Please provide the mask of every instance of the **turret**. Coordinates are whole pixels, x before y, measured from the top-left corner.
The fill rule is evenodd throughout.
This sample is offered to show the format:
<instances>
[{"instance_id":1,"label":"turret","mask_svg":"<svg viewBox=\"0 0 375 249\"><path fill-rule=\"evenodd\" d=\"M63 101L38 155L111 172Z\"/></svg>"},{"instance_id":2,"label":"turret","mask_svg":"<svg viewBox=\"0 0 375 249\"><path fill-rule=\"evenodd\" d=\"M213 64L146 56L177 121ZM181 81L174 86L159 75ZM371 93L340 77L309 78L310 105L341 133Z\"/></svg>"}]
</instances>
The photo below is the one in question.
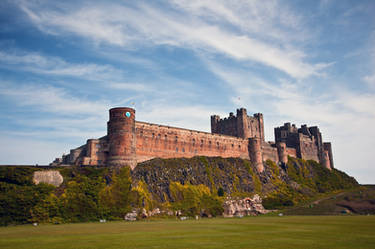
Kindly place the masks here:
<instances>
[{"instance_id":1,"label":"turret","mask_svg":"<svg viewBox=\"0 0 375 249\"><path fill-rule=\"evenodd\" d=\"M330 142L327 142L323 143L324 150L327 151L328 151L329 158L330 162L330 166L333 170L334 166L333 157L332 150L332 146Z\"/></svg>"},{"instance_id":2,"label":"turret","mask_svg":"<svg viewBox=\"0 0 375 249\"><path fill-rule=\"evenodd\" d=\"M239 108L241 109L237 109L237 127L238 137L245 138L249 138L250 136L250 134L248 126L247 110L244 108Z\"/></svg>"},{"instance_id":3,"label":"turret","mask_svg":"<svg viewBox=\"0 0 375 249\"><path fill-rule=\"evenodd\" d=\"M99 140L97 139L88 139L86 145L86 157L90 159L86 159L90 162L86 163L89 165L97 165L98 161L98 156L97 156Z\"/></svg>"},{"instance_id":4,"label":"turret","mask_svg":"<svg viewBox=\"0 0 375 249\"><path fill-rule=\"evenodd\" d=\"M218 133L218 123L220 120L220 116L216 115L212 115L211 118L211 133Z\"/></svg>"},{"instance_id":5,"label":"turret","mask_svg":"<svg viewBox=\"0 0 375 249\"><path fill-rule=\"evenodd\" d=\"M257 170L259 173L263 172L264 168L263 163L263 157L261 147L261 139L259 138L249 138L249 153L251 162L256 166Z\"/></svg>"},{"instance_id":6,"label":"turret","mask_svg":"<svg viewBox=\"0 0 375 249\"><path fill-rule=\"evenodd\" d=\"M287 164L288 160L288 158L286 148L286 143L284 142L279 142L276 144L277 148L279 162L283 164L283 165Z\"/></svg>"},{"instance_id":7,"label":"turret","mask_svg":"<svg viewBox=\"0 0 375 249\"><path fill-rule=\"evenodd\" d=\"M109 111L108 134L109 152L107 161L108 165L113 166L121 167L122 166L129 166L133 169L136 165L136 146L135 123L135 110L131 108L123 107L118 108L113 108Z\"/></svg>"},{"instance_id":8,"label":"turret","mask_svg":"<svg viewBox=\"0 0 375 249\"><path fill-rule=\"evenodd\" d=\"M265 141L264 136L264 125L263 114L261 113L256 113L255 115L254 113L254 118L256 118L258 122L258 128L259 134L258 136L260 137L261 141Z\"/></svg>"}]
</instances>

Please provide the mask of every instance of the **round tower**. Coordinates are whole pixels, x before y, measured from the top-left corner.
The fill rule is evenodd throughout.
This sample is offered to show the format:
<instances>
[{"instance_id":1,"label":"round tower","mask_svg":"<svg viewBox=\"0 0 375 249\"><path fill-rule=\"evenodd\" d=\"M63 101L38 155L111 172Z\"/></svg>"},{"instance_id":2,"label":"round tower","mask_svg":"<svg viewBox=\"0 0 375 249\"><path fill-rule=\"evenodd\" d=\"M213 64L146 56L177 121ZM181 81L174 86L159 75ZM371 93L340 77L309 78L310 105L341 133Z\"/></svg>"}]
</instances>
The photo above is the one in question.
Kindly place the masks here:
<instances>
[{"instance_id":1,"label":"round tower","mask_svg":"<svg viewBox=\"0 0 375 249\"><path fill-rule=\"evenodd\" d=\"M107 161L108 166L115 166L119 167L124 166L129 166L133 169L136 165L136 145L135 122L135 110L131 108L125 107L120 107L116 108L109 109L109 120L107 124L108 126L108 137L109 151Z\"/></svg>"},{"instance_id":2,"label":"round tower","mask_svg":"<svg viewBox=\"0 0 375 249\"><path fill-rule=\"evenodd\" d=\"M277 149L279 161L280 162L285 165L286 163L287 165L288 159L288 158L286 150L286 143L284 142L279 142L276 144L277 148Z\"/></svg>"},{"instance_id":3,"label":"round tower","mask_svg":"<svg viewBox=\"0 0 375 249\"><path fill-rule=\"evenodd\" d=\"M263 163L262 153L261 146L261 138L256 137L253 138L249 138L249 153L251 162L256 166L257 170L259 173L263 172L264 168Z\"/></svg>"}]
</instances>

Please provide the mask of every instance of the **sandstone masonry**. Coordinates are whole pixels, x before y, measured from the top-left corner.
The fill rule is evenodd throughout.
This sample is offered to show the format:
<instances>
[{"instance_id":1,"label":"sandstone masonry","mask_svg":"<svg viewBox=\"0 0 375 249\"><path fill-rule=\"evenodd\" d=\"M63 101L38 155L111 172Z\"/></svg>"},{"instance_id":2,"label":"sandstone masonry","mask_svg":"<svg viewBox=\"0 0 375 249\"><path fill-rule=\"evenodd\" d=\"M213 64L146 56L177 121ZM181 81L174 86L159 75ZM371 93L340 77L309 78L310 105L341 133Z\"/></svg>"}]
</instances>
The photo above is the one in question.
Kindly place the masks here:
<instances>
[{"instance_id":1,"label":"sandstone masonry","mask_svg":"<svg viewBox=\"0 0 375 249\"><path fill-rule=\"evenodd\" d=\"M275 142L266 142L264 138L264 129L263 114L259 113L249 117L245 108L237 109L236 115L230 112L229 117L222 119L216 115L211 116L211 133L142 122L135 120L135 110L127 107L111 108L109 114L109 120L107 124L107 135L98 139L88 139L86 144L71 150L69 154L56 159L51 165L69 165L120 166L128 165L133 169L140 162L146 161L156 157L163 158L172 158L202 156L238 157L251 160L256 166L259 172L263 172L263 161L269 159L280 164L287 164L288 156L316 160L329 169L333 168L332 148L330 143L323 143L322 136L317 126L309 127L303 125L299 128L286 122L283 126L275 128Z\"/></svg>"}]
</instances>

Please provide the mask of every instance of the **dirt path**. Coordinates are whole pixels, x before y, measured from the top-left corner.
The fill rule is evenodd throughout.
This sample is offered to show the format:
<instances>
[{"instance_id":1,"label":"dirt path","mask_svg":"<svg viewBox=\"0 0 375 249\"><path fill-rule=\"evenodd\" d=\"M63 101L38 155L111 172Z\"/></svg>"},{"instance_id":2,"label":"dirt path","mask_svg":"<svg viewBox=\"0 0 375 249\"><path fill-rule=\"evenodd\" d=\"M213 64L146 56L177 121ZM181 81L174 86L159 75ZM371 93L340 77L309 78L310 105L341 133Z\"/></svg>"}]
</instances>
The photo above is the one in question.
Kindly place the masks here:
<instances>
[{"instance_id":1,"label":"dirt path","mask_svg":"<svg viewBox=\"0 0 375 249\"><path fill-rule=\"evenodd\" d=\"M339 193L335 195L319 199L314 201L312 204L316 205L320 203L322 201L330 199L334 197L336 198L345 194L347 192L343 192Z\"/></svg>"}]
</instances>

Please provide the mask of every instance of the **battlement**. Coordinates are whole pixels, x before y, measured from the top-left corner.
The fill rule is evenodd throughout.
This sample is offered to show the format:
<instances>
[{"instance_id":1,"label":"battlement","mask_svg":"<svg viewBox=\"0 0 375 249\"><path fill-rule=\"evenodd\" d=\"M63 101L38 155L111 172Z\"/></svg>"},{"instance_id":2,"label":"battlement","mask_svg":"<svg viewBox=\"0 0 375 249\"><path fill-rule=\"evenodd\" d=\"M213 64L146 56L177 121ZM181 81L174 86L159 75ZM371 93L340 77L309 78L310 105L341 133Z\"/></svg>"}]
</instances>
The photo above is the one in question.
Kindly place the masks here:
<instances>
[{"instance_id":1,"label":"battlement","mask_svg":"<svg viewBox=\"0 0 375 249\"><path fill-rule=\"evenodd\" d=\"M113 108L109 111L109 120L107 124L107 135L97 139L88 139L86 144L71 150L69 154L55 160L52 164L57 165L67 164L74 165L92 165L121 167L126 165L133 168L139 163L156 157L165 158L172 158L202 156L237 157L251 160L260 174L264 170L263 161L271 160L283 165L287 164L288 156L316 160L329 169L333 168L332 148L331 143L323 143L321 134L317 126L310 127L303 125L298 129L294 124L286 123L280 127L275 127L275 142L264 142L264 122L262 113L256 113L249 117L245 108L236 109L236 115L231 111L228 117L222 118L217 115L211 115L211 133L175 127L136 121L134 109L125 107Z\"/></svg>"},{"instance_id":2,"label":"battlement","mask_svg":"<svg viewBox=\"0 0 375 249\"><path fill-rule=\"evenodd\" d=\"M259 138L264 142L264 129L263 114L259 113L253 114L253 116L248 116L246 108L241 108L236 110L236 115L232 112L229 113L229 117L226 117L222 119L217 115L211 115L211 132L215 134L223 134L243 138L247 139L250 138Z\"/></svg>"},{"instance_id":3,"label":"battlement","mask_svg":"<svg viewBox=\"0 0 375 249\"><path fill-rule=\"evenodd\" d=\"M297 157L308 160L315 160L323 164L328 168L333 168L333 163L332 152L330 143L323 143L322 134L317 126L308 127L305 123L298 129L295 124L285 123L283 126L274 128L275 136L275 143L281 143L279 142L285 143L287 147L296 149Z\"/></svg>"}]
</instances>

